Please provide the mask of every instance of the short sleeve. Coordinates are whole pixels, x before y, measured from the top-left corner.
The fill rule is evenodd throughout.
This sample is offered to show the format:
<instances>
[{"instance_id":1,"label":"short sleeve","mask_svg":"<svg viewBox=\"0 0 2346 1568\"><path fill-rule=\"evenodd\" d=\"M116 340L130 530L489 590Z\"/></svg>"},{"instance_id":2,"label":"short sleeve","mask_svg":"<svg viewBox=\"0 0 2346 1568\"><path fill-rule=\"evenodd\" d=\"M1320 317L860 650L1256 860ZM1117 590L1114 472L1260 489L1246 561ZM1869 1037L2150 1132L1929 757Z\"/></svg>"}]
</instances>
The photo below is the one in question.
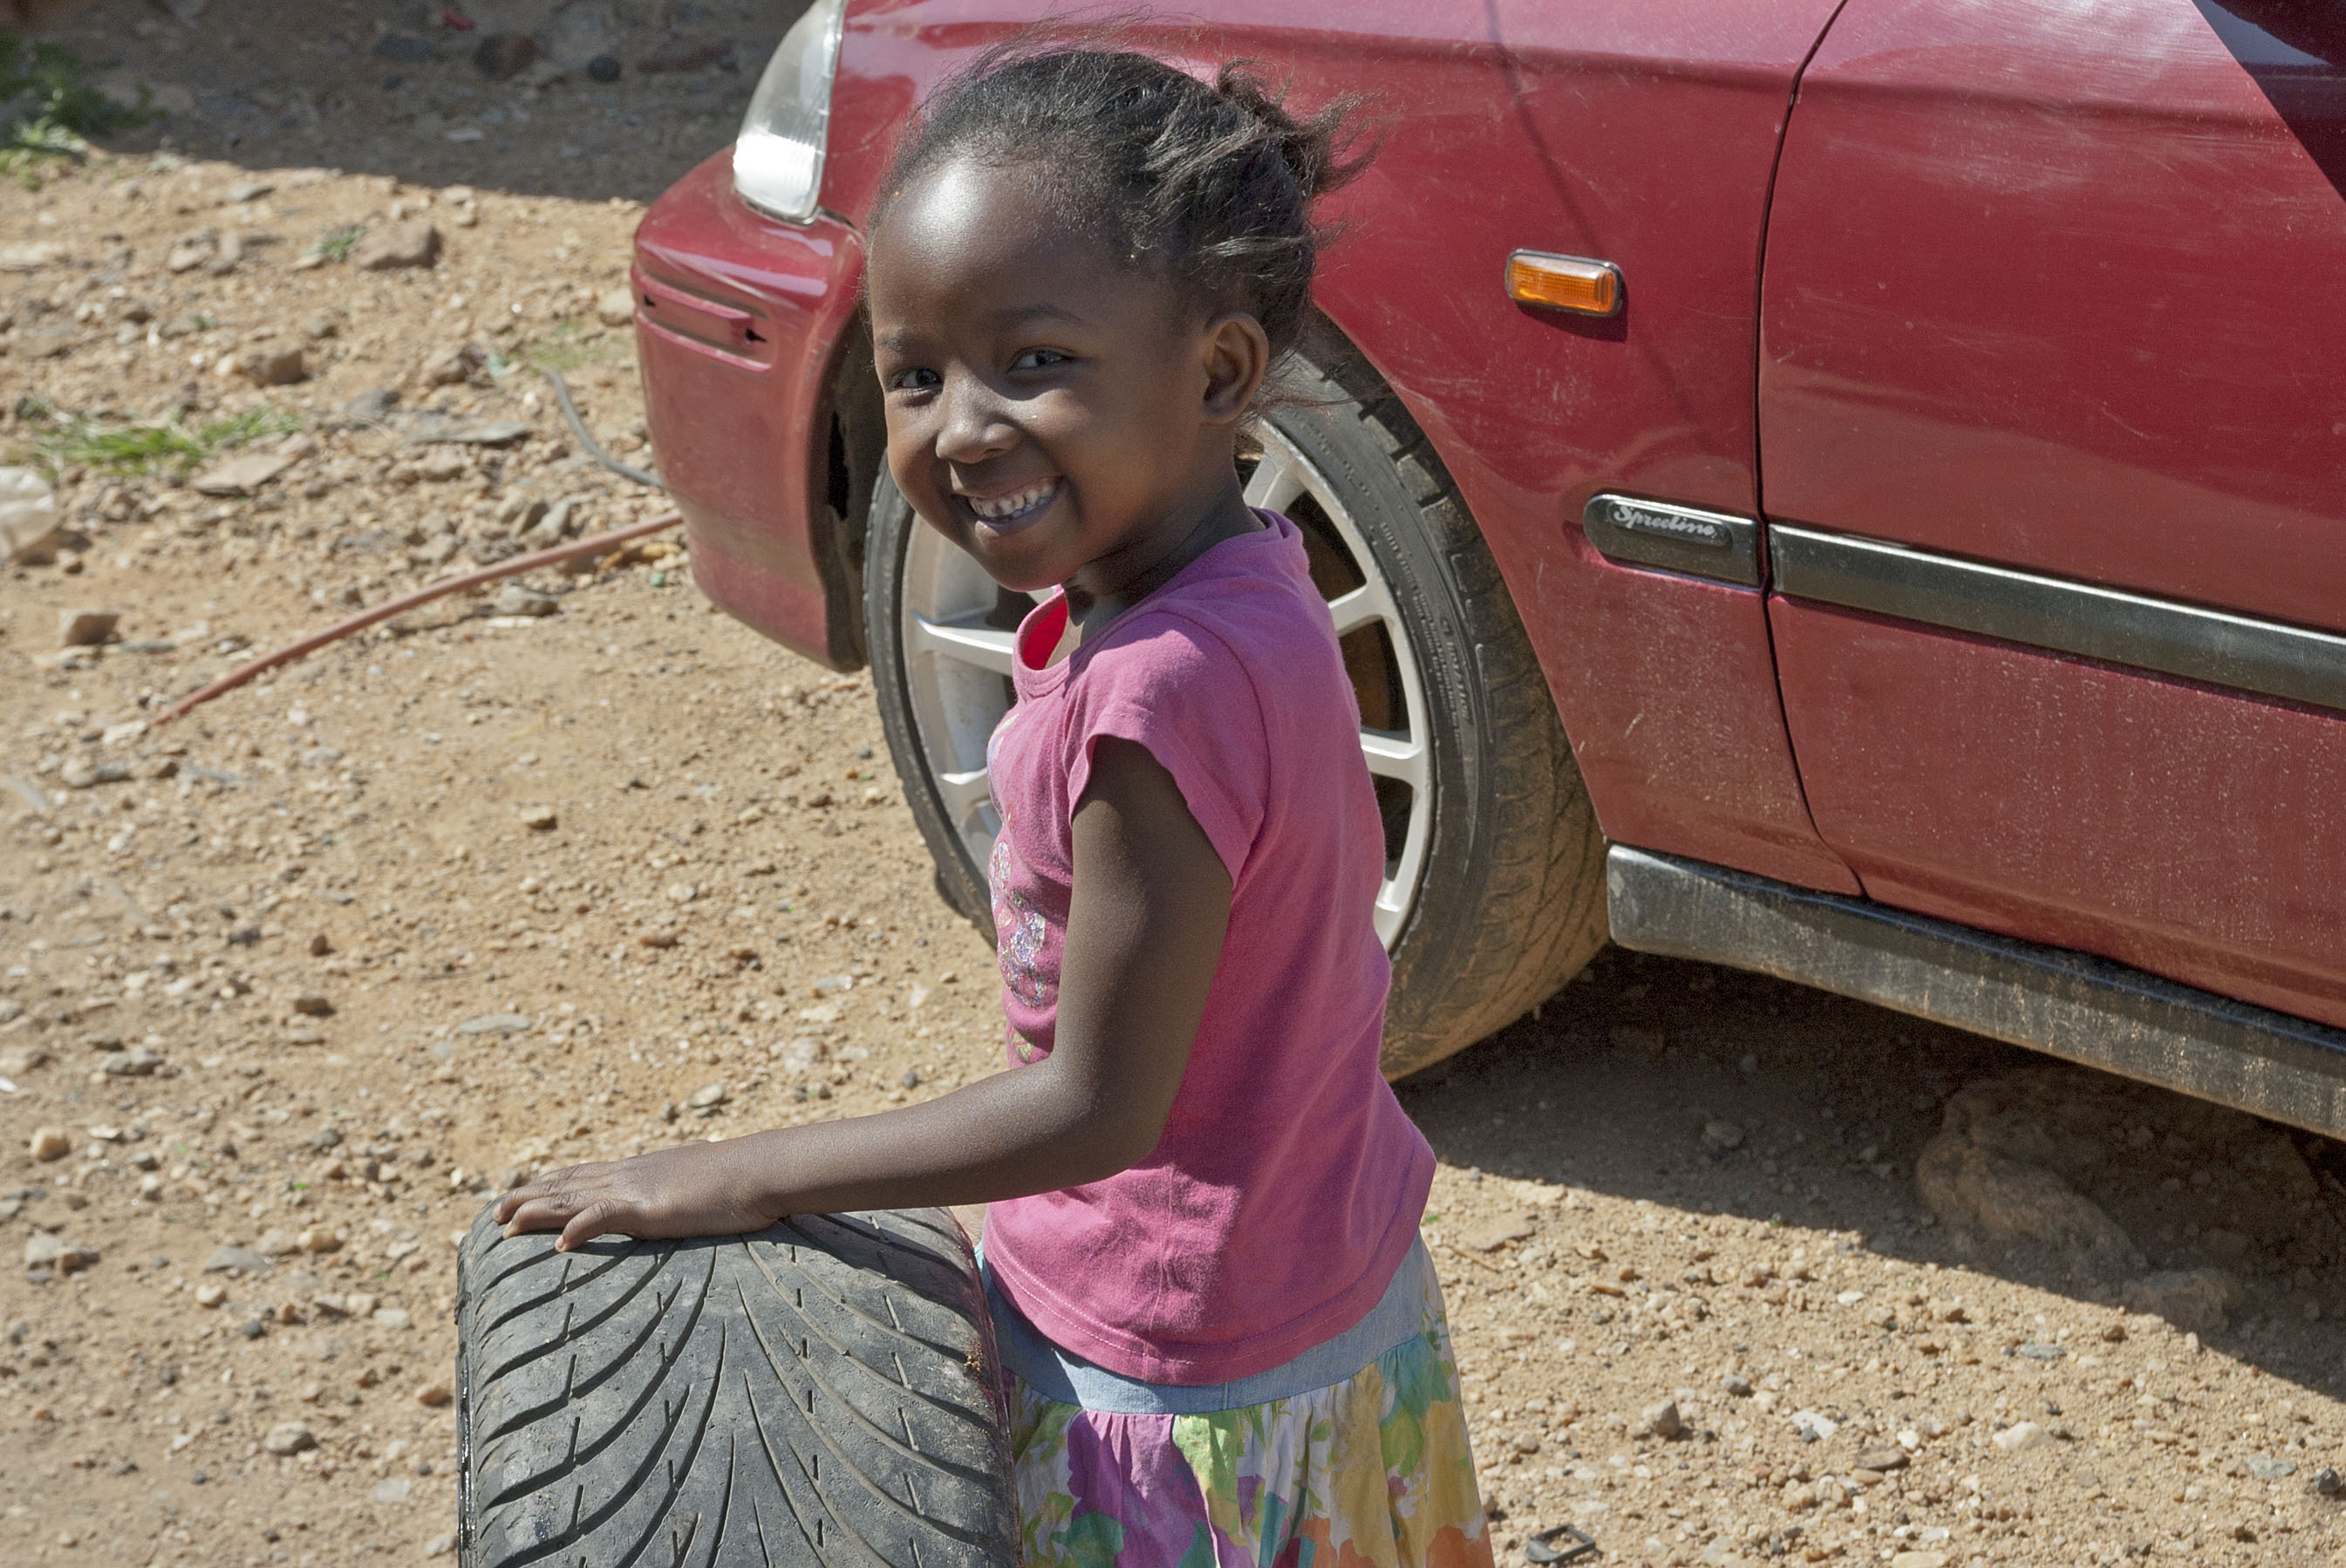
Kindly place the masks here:
<instances>
[{"instance_id":1,"label":"short sleeve","mask_svg":"<svg viewBox=\"0 0 2346 1568\"><path fill-rule=\"evenodd\" d=\"M1089 661L1081 675L1083 688L1068 732L1068 811L1079 806L1090 776L1096 739L1108 736L1139 744L1168 772L1236 886L1261 832L1270 789L1270 748L1260 698L1242 661L1219 637L1178 616L1157 615L1131 626Z\"/></svg>"}]
</instances>

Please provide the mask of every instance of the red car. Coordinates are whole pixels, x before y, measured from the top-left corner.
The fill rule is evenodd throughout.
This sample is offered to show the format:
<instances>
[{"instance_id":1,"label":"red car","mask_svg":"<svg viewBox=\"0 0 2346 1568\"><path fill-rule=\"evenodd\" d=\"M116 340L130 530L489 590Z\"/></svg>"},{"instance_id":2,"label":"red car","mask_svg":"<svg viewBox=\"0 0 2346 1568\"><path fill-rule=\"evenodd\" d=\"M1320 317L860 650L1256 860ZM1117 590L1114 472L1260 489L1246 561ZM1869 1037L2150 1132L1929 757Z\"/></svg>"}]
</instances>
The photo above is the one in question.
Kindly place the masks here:
<instances>
[{"instance_id":1,"label":"red car","mask_svg":"<svg viewBox=\"0 0 2346 1568\"><path fill-rule=\"evenodd\" d=\"M1355 680L1387 843L1378 921L1395 959L1387 1067L1407 1073L1520 1016L1578 969L1603 940L1767 972L2200 1094L2301 1126L2346 1133L2346 8L2331 0L1203 0L1140 36L1171 59L1261 61L1307 103L1366 93L1387 129L1382 156L1338 201L1299 399L1263 423L1247 493L1306 526ZM985 739L1009 699L1010 632L1025 606L917 523L883 473L880 403L859 307L863 219L896 135L932 83L1047 8L1038 0L818 0L772 57L738 142L661 198L637 236L638 330L651 432L707 593L752 626L839 668L871 663L891 745L948 900L985 921Z\"/></svg>"}]
</instances>

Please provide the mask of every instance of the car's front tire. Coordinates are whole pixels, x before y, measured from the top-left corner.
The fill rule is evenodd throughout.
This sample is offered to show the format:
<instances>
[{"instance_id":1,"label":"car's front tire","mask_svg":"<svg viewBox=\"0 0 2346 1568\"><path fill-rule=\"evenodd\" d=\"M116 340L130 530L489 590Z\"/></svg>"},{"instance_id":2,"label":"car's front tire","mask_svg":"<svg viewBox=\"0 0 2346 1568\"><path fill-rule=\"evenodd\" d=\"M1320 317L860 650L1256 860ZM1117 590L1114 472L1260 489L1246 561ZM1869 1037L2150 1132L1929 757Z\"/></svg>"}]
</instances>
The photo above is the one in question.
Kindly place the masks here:
<instances>
[{"instance_id":1,"label":"car's front tire","mask_svg":"<svg viewBox=\"0 0 2346 1568\"><path fill-rule=\"evenodd\" d=\"M1245 465L1249 500L1290 515L1305 531L1315 580L1329 597L1362 714L1362 745L1385 820L1386 870L1375 916L1394 967L1382 1063L1392 1076L1426 1066L1522 1015L1578 971L1605 939L1601 838L1537 662L1496 568L1430 445L1382 381L1331 331L1322 331L1290 365L1283 397L1264 417ZM997 822L986 790L985 742L1011 700L1011 634L1032 600L995 586L976 565L919 521L884 473L873 494L865 555L866 631L880 711L908 803L937 863L940 892L991 932L984 865Z\"/></svg>"}]
</instances>

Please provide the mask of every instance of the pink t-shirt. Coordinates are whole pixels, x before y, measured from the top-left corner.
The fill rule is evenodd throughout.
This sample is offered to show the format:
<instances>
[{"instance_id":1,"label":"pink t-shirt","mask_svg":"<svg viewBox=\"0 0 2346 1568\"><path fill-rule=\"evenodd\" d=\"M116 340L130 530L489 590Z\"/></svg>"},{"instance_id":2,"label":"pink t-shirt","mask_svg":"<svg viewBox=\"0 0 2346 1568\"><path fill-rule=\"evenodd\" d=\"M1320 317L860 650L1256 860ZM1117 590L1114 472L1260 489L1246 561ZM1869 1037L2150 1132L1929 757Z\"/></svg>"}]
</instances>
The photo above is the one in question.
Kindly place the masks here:
<instances>
[{"instance_id":1,"label":"pink t-shirt","mask_svg":"<svg viewBox=\"0 0 2346 1568\"><path fill-rule=\"evenodd\" d=\"M1056 596L1031 613L1017 634L1016 702L989 745L993 794L1003 822L989 869L1013 1063L1038 1061L1050 1052L1072 875L1072 815L1086 789L1096 737L1138 742L1169 772L1234 883L1228 933L1194 1049L1158 1145L1142 1162L1107 1180L991 1206L984 1250L1003 1292L1046 1337L1082 1358L1136 1380L1189 1385L1235 1380L1278 1366L1349 1328L1375 1305L1414 1238L1433 1175L1433 1155L1380 1074L1378 1058L1390 968L1372 921L1383 860L1382 823L1359 744L1359 715L1325 605L1309 577L1300 533L1286 518L1265 513L1263 531L1220 543L1058 666L1045 665L1066 628L1066 605Z\"/></svg>"}]
</instances>

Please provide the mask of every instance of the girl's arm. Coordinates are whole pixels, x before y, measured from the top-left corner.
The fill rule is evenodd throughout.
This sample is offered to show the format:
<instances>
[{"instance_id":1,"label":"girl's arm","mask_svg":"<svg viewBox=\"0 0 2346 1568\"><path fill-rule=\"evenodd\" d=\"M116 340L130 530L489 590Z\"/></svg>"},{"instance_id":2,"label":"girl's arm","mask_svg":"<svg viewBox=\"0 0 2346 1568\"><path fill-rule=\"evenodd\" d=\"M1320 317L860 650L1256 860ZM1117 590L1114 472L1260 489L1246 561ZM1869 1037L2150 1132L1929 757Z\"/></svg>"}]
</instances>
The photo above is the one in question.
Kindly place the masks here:
<instances>
[{"instance_id":1,"label":"girl's arm","mask_svg":"<svg viewBox=\"0 0 2346 1568\"><path fill-rule=\"evenodd\" d=\"M507 1233L559 1228L564 1250L609 1231L651 1238L745 1232L795 1213L990 1202L1103 1179L1143 1159L1158 1144L1199 1026L1228 924L1230 878L1168 773L1140 745L1105 737L1095 742L1093 773L1074 817L1074 879L1052 1055L921 1105L871 1116L769 1131L555 1172L505 1195L495 1212Z\"/></svg>"}]
</instances>

